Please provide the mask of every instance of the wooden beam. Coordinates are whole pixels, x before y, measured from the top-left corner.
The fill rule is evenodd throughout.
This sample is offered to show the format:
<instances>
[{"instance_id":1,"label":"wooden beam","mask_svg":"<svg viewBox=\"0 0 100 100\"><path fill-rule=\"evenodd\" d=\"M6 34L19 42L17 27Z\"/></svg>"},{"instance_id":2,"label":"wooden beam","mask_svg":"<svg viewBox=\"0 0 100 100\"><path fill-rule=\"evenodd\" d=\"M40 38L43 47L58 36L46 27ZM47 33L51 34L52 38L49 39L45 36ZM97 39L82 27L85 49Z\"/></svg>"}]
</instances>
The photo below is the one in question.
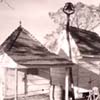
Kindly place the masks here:
<instances>
[{"instance_id":1,"label":"wooden beam","mask_svg":"<svg viewBox=\"0 0 100 100\"><path fill-rule=\"evenodd\" d=\"M26 96L27 92L27 69L25 69L24 78L24 84L25 85L24 88L25 86L24 90L25 88L24 92Z\"/></svg>"},{"instance_id":2,"label":"wooden beam","mask_svg":"<svg viewBox=\"0 0 100 100\"><path fill-rule=\"evenodd\" d=\"M70 80L70 85L72 97L72 100L75 100L74 89L73 77L72 72L72 68L69 68L69 72Z\"/></svg>"},{"instance_id":3,"label":"wooden beam","mask_svg":"<svg viewBox=\"0 0 100 100\"><path fill-rule=\"evenodd\" d=\"M24 91L25 97L24 95L25 100L26 100L26 96L28 91L27 90L27 69L25 69L24 78Z\"/></svg>"},{"instance_id":4,"label":"wooden beam","mask_svg":"<svg viewBox=\"0 0 100 100\"><path fill-rule=\"evenodd\" d=\"M65 79L65 100L69 100L69 68L66 68L66 72Z\"/></svg>"},{"instance_id":5,"label":"wooden beam","mask_svg":"<svg viewBox=\"0 0 100 100\"><path fill-rule=\"evenodd\" d=\"M15 69L15 98L13 99L18 100L18 69Z\"/></svg>"},{"instance_id":6,"label":"wooden beam","mask_svg":"<svg viewBox=\"0 0 100 100\"><path fill-rule=\"evenodd\" d=\"M7 72L8 68L4 68L4 98L6 96L7 90L7 75L8 73Z\"/></svg>"},{"instance_id":7,"label":"wooden beam","mask_svg":"<svg viewBox=\"0 0 100 100\"><path fill-rule=\"evenodd\" d=\"M21 65L16 68L18 69L22 69L35 68L62 68L60 67L65 68L66 68L66 64L68 68L71 67L76 66L71 64L72 63L68 64L67 63L65 64L19 64Z\"/></svg>"},{"instance_id":8,"label":"wooden beam","mask_svg":"<svg viewBox=\"0 0 100 100\"><path fill-rule=\"evenodd\" d=\"M1 70L0 75L0 80L1 78L0 83L0 100L4 100L4 87L5 89L4 85L5 83L4 82L4 76L5 78L4 73L4 68L2 67L0 67L0 72ZM4 84L3 84L3 83L4 83Z\"/></svg>"}]
</instances>

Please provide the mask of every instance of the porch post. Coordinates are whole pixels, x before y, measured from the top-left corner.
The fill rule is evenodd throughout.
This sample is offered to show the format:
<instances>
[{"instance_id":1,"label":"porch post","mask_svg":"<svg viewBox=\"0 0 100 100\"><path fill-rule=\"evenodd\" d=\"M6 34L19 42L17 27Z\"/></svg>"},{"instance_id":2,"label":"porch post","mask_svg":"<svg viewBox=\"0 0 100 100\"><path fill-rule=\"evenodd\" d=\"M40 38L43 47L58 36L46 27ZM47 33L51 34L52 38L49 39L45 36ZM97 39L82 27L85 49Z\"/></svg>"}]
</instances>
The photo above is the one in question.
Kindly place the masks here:
<instances>
[{"instance_id":1,"label":"porch post","mask_svg":"<svg viewBox=\"0 0 100 100\"><path fill-rule=\"evenodd\" d=\"M66 72L65 79L65 100L69 100L69 68L66 68Z\"/></svg>"},{"instance_id":2,"label":"porch post","mask_svg":"<svg viewBox=\"0 0 100 100\"><path fill-rule=\"evenodd\" d=\"M18 70L19 69L15 68L15 96L14 100L18 100Z\"/></svg>"},{"instance_id":3,"label":"porch post","mask_svg":"<svg viewBox=\"0 0 100 100\"><path fill-rule=\"evenodd\" d=\"M27 88L27 69L25 69L24 78L24 88L25 100L26 100L26 96L28 91Z\"/></svg>"}]
</instances>

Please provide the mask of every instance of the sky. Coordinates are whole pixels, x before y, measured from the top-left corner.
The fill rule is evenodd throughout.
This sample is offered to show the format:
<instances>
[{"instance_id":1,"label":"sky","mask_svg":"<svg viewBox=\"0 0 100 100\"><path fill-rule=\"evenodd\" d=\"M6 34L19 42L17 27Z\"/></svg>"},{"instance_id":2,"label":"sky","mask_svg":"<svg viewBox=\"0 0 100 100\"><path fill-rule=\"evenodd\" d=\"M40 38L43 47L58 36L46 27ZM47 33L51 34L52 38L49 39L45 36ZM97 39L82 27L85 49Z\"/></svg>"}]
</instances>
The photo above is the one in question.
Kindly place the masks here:
<instances>
[{"instance_id":1,"label":"sky","mask_svg":"<svg viewBox=\"0 0 100 100\"><path fill-rule=\"evenodd\" d=\"M79 2L79 1L84 3L88 5L94 5L98 6L100 4L100 0L4 0L4 2L1 2L0 5L0 44L16 29L19 25L20 20L22 22L22 26L35 36L36 38L42 42L43 40L44 35L47 34L51 33L52 31L56 29L56 27L57 27L49 17L48 14L50 12L54 12L58 10L59 8L64 6L66 2L70 2L69 1L75 4L75 3ZM7 4L8 2L11 7L10 9Z\"/></svg>"}]
</instances>

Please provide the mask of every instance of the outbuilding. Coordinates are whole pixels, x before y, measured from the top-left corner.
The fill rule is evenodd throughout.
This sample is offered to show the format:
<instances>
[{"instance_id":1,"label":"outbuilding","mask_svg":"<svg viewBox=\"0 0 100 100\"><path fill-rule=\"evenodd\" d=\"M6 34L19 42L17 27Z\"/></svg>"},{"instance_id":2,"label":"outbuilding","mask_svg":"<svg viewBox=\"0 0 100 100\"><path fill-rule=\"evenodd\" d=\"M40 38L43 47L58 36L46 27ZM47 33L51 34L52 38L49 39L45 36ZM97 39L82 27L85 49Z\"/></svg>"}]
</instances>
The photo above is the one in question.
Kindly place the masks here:
<instances>
[{"instance_id":1,"label":"outbuilding","mask_svg":"<svg viewBox=\"0 0 100 100\"><path fill-rule=\"evenodd\" d=\"M66 58L62 55L62 56L57 55L48 51L36 38L20 25L2 44L0 47L0 70L2 70L2 72L0 76L0 92L1 97L0 100L4 100L4 98L9 97L14 97L15 95L15 100L17 100L18 96L20 95L24 95L26 96L32 94L33 96L33 92L36 93L34 88L38 89L40 89L40 92L43 93L47 92L48 88L50 88L50 84L52 84L52 81L48 81L51 80L52 80L52 78L50 74L51 72L48 73L49 76L45 76L46 78L50 78L49 79L46 83L48 85L39 84L42 82L43 84L43 77L41 81L38 80L41 79L37 77L40 75L41 77L41 69L45 68L44 69L44 73L46 68L59 68L59 70L64 70L64 71L66 74L67 75L63 74L66 76L64 80L66 80L65 82L67 83L66 86L66 98L68 98L68 79L69 74L67 69L73 66L74 65L70 60ZM54 77L55 75L54 81L56 81L56 76L54 72L53 75ZM33 85L35 84L36 81L40 82L37 84L39 85ZM57 82L59 83L59 79ZM36 88L35 86L36 86L38 87ZM39 87L41 88L38 88Z\"/></svg>"}]
</instances>

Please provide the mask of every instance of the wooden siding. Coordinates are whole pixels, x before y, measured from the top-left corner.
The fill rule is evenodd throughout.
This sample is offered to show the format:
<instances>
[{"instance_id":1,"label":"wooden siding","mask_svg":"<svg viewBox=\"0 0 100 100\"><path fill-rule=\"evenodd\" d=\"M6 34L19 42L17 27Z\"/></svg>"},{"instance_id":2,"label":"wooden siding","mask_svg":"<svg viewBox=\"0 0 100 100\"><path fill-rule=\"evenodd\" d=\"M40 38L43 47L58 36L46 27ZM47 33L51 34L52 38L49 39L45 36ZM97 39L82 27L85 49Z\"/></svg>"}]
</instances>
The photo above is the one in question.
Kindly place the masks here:
<instances>
[{"instance_id":1,"label":"wooden siding","mask_svg":"<svg viewBox=\"0 0 100 100\"><path fill-rule=\"evenodd\" d=\"M29 70L27 78L28 79L27 83L28 87L27 86L28 92L27 94L34 94L34 95L36 94L49 93L50 83L50 74L52 77L52 84L63 86L64 89L65 83L65 68L50 68L52 69L46 68L39 68L41 69L36 70L38 69L31 69L31 74ZM100 82L99 75L98 75L90 70L91 69L87 70L85 67L75 66L73 68L73 72L74 86L78 86L78 87L86 89L90 89L95 86L100 87ZM5 78L6 80L7 81L3 80L5 83L6 81L5 86L6 89L3 89L3 93L5 90L5 93L6 97L13 96L14 96L14 70L12 69L7 69ZM24 74L25 70L22 69L18 71L18 93L19 95L23 95L25 91L24 78ZM95 67L94 68L95 70Z\"/></svg>"},{"instance_id":2,"label":"wooden siding","mask_svg":"<svg viewBox=\"0 0 100 100\"><path fill-rule=\"evenodd\" d=\"M91 88L95 86L100 87L100 70L96 68L98 67L93 65L89 65L88 66L88 62L87 64L85 63L84 65L80 66L81 65L77 65L73 67L72 68L73 78L74 82L74 86L81 88L88 89L93 89ZM64 89L65 83L65 75L66 71L65 73L65 68L52 68L49 70L50 69L45 70L45 73L42 68L41 70L41 74L43 78L44 77L51 75L52 77L52 84L59 85L63 86ZM90 67L92 66L92 68ZM99 70L99 74L98 72Z\"/></svg>"},{"instance_id":3,"label":"wooden siding","mask_svg":"<svg viewBox=\"0 0 100 100\"><path fill-rule=\"evenodd\" d=\"M27 86L28 87L25 87L24 76L25 78L24 73L25 75L25 69L22 69L18 71L18 92L19 96L24 95L25 93L25 88L27 88L27 92L26 95L33 95L40 94L49 93L50 82L49 79L47 79L40 76L42 75L36 74L32 74L34 73L31 73L36 71L36 69L32 69L30 74L29 72L27 75L27 84L26 82ZM14 74L14 70L12 69L7 69L6 77L6 81L5 85L6 83L6 87L5 91L6 89L5 96L6 97L12 97L14 96L15 86L14 88L15 83Z\"/></svg>"}]
</instances>

